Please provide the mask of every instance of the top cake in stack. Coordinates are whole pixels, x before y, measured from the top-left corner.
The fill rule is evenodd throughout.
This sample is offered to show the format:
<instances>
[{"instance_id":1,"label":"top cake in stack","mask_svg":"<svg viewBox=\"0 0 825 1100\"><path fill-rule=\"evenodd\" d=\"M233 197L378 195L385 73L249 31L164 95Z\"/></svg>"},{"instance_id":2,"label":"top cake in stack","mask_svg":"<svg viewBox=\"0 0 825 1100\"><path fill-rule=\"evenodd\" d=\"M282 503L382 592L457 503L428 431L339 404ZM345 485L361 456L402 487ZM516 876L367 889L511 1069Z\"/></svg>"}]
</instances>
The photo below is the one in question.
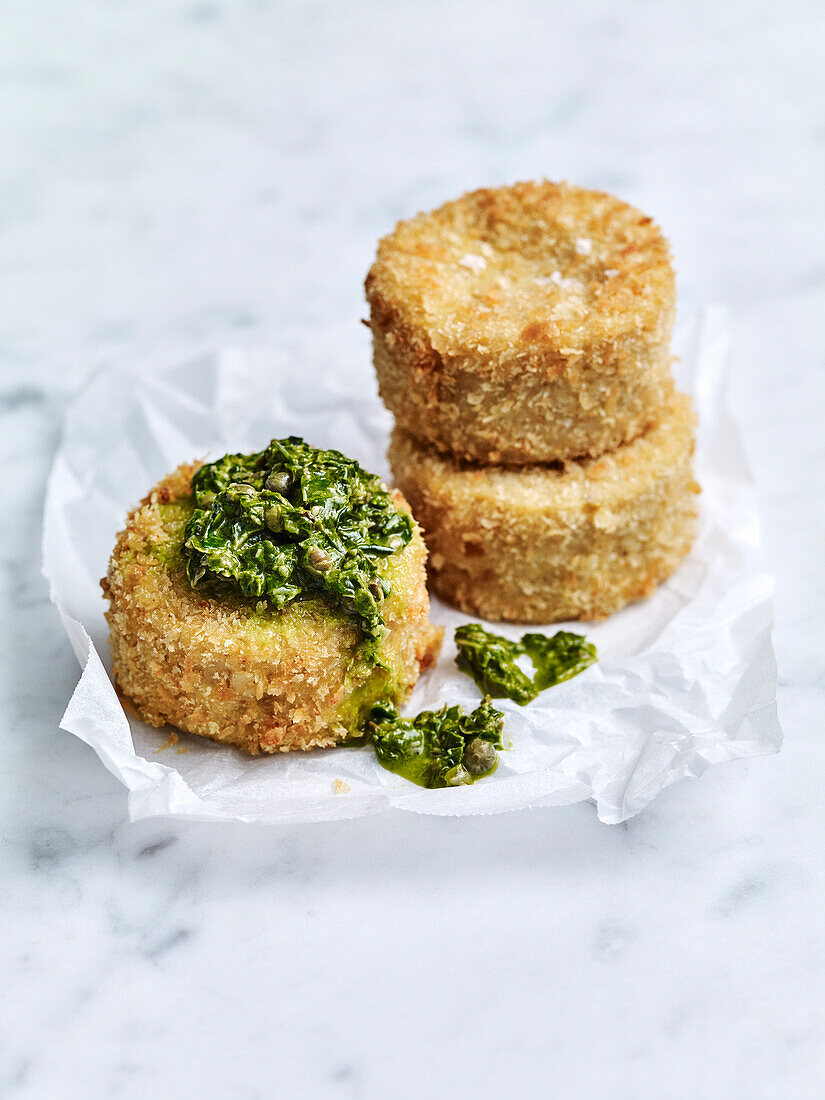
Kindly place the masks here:
<instances>
[{"instance_id":1,"label":"top cake in stack","mask_svg":"<svg viewBox=\"0 0 825 1100\"><path fill-rule=\"evenodd\" d=\"M693 427L689 402L675 393L670 368L670 341L675 305L675 282L667 243L654 221L610 195L543 181L475 192L401 224L381 242L366 284L380 393L397 420L390 456L395 476L424 529L431 553L431 577L436 592L465 610L490 618L532 622L602 617L650 591L673 570L691 545L697 490L691 474Z\"/></svg>"}]
</instances>

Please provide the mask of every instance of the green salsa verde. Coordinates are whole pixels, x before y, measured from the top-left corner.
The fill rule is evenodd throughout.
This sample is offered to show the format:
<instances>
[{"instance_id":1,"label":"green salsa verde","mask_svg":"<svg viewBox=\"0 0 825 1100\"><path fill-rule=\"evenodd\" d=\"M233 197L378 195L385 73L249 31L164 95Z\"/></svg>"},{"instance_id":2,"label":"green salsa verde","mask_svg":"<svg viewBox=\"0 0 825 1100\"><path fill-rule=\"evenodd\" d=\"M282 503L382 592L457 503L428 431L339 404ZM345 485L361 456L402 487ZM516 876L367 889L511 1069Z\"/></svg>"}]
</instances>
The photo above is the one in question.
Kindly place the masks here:
<instances>
[{"instance_id":1,"label":"green salsa verde","mask_svg":"<svg viewBox=\"0 0 825 1100\"><path fill-rule=\"evenodd\" d=\"M469 715L458 705L446 706L437 711L424 711L412 718L402 718L392 703L379 703L373 708L366 726L379 762L387 769L421 786L435 788L469 784L491 773L498 763L496 749L502 748L501 736L504 716L486 699Z\"/></svg>"},{"instance_id":2,"label":"green salsa verde","mask_svg":"<svg viewBox=\"0 0 825 1100\"><path fill-rule=\"evenodd\" d=\"M586 641L585 637L571 632L559 631L551 637L535 632L526 633L516 642L471 623L455 628L455 639L458 649L457 666L473 678L482 692L493 698L507 697L523 706L533 700L542 690L578 675L597 660L596 647ZM529 657L535 671L531 678L516 662L523 656Z\"/></svg>"},{"instance_id":3,"label":"green salsa verde","mask_svg":"<svg viewBox=\"0 0 825 1100\"><path fill-rule=\"evenodd\" d=\"M374 708L365 727L380 763L387 769L427 788L467 784L492 773L497 766L504 715L490 705L490 698L508 697L524 706L546 688L577 675L596 660L596 648L582 636L561 630L550 638L540 633L525 633L518 643L485 630L478 624L465 624L455 630L458 667L472 676L486 698L469 716L460 706L446 706L438 711L425 711L412 718L401 718L393 704L381 703ZM516 662L523 656L530 657L535 672L531 678Z\"/></svg>"},{"instance_id":4,"label":"green salsa verde","mask_svg":"<svg viewBox=\"0 0 825 1100\"><path fill-rule=\"evenodd\" d=\"M296 436L271 441L265 450L249 454L229 454L200 468L192 478L193 511L186 525L181 551L190 584L215 596L231 596L265 602L276 611L297 600L319 598L357 623L363 639L359 654L368 664L380 664L379 649L386 632L382 608L392 589L379 563L411 542L413 531L412 517L398 508L381 480L338 451L315 449Z\"/></svg>"}]
</instances>

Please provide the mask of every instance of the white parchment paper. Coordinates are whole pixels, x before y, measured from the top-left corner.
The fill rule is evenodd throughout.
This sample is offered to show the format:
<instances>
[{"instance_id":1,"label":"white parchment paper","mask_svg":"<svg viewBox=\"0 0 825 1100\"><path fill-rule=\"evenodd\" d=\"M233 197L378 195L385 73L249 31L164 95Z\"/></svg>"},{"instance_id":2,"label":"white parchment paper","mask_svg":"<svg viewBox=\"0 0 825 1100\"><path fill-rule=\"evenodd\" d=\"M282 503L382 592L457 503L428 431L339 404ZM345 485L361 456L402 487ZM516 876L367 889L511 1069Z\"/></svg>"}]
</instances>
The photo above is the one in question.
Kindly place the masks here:
<instances>
[{"instance_id":1,"label":"white parchment paper","mask_svg":"<svg viewBox=\"0 0 825 1100\"><path fill-rule=\"evenodd\" d=\"M489 813L533 805L563 805L592 797L602 821L617 823L639 812L659 791L684 776L698 776L711 764L777 751L782 741L775 708L775 664L770 640L772 580L760 569L757 551L759 534L755 492L724 396L726 338L723 312L711 309L681 326L676 341L678 382L695 397L700 419L697 476L703 487L699 533L694 549L673 578L648 599L599 624L570 625L598 645L600 662L572 681L549 689L524 709L502 699L507 744L495 775L471 787L426 791L380 768L368 746L250 759L233 750L181 733L178 746L166 745L168 734L126 717L109 679L107 636L99 581L126 513L162 475L184 460L262 448L272 438L298 433L317 446L338 448L389 479L385 454L390 418L371 392L360 397L333 375L312 378L287 354L223 352L152 375L108 371L95 376L71 406L50 478L44 516L44 572L83 672L60 725L93 747L106 767L128 787L131 819L157 815L299 823L359 816L391 808L446 815ZM445 646L437 666L422 677L407 707L408 713L457 701L472 709L480 701L478 689L454 664L453 628L468 618L433 600L433 618L446 626ZM496 626L492 628L515 638L526 628Z\"/></svg>"}]
</instances>

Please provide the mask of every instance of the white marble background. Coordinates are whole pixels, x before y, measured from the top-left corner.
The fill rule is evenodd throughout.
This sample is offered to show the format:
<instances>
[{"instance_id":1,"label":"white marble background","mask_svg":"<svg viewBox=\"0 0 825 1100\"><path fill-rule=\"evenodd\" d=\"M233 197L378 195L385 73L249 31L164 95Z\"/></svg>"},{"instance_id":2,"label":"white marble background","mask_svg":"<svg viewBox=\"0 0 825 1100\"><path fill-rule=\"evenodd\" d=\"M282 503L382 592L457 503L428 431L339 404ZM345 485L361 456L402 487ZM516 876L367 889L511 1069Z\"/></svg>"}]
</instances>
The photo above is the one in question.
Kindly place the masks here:
<instances>
[{"instance_id":1,"label":"white marble background","mask_svg":"<svg viewBox=\"0 0 825 1100\"><path fill-rule=\"evenodd\" d=\"M817 1098L825 1094L825 630L825 434L825 76L825 24L821 2L563 2L276 3L263 0L4 0L0 8L0 450L4 478L2 753L0 1093L4 1098L440 1097ZM66 401L93 369L127 360L146 366L224 343L282 344L300 372L334 361L357 387L372 387L360 285L378 236L397 219L471 187L542 175L613 189L658 217L675 245L683 304L727 301L733 320L732 386L764 504L767 555L777 577L776 634L786 746L781 755L720 768L671 790L626 827L602 827L589 805L458 821L400 815L298 829L124 823L125 795L86 747L56 728L78 670L39 576L39 518L46 475Z\"/></svg>"}]
</instances>

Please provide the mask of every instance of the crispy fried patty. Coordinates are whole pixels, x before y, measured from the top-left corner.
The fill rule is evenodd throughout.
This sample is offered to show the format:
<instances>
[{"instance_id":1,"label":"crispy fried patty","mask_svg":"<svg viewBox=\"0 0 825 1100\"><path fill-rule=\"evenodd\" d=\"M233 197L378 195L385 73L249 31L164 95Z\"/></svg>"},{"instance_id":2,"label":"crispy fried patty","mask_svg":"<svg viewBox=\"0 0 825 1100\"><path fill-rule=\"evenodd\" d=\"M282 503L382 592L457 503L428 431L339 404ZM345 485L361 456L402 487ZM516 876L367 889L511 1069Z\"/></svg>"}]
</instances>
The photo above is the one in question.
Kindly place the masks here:
<instances>
[{"instance_id":1,"label":"crispy fried patty","mask_svg":"<svg viewBox=\"0 0 825 1100\"><path fill-rule=\"evenodd\" d=\"M410 543L382 565L393 591L383 607L387 632L379 651L382 667L369 667L356 656L362 636L355 622L316 599L294 602L279 612L239 601L218 600L194 591L186 578L180 554L184 528L192 509L190 482L197 465L184 465L159 483L128 518L126 528L119 534L102 587L110 605L108 614L114 677L119 691L146 722L153 726L170 725L258 754L334 745L359 729L365 715L379 697L402 701L439 651L442 631L428 622L429 603L425 583L426 550L417 528ZM407 507L399 493L395 503Z\"/></svg>"},{"instance_id":2,"label":"crispy fried patty","mask_svg":"<svg viewBox=\"0 0 825 1100\"><path fill-rule=\"evenodd\" d=\"M366 282L376 368L381 396L402 429L444 454L488 464L533 464L580 456L596 456L635 438L658 419L672 394L669 347L675 306L675 281L667 241L650 218L608 194L543 181L472 192L431 212L401 222L381 243Z\"/></svg>"},{"instance_id":3,"label":"crispy fried patty","mask_svg":"<svg viewBox=\"0 0 825 1100\"><path fill-rule=\"evenodd\" d=\"M598 458L514 469L470 466L442 457L396 427L388 453L395 478L422 526L430 554L430 575L434 592L463 611L494 621L508 620L533 623L578 619L602 619L634 600L647 596L674 571L693 541L698 487L692 475L694 417L689 398L676 394L660 423L632 442Z\"/></svg>"}]
</instances>

